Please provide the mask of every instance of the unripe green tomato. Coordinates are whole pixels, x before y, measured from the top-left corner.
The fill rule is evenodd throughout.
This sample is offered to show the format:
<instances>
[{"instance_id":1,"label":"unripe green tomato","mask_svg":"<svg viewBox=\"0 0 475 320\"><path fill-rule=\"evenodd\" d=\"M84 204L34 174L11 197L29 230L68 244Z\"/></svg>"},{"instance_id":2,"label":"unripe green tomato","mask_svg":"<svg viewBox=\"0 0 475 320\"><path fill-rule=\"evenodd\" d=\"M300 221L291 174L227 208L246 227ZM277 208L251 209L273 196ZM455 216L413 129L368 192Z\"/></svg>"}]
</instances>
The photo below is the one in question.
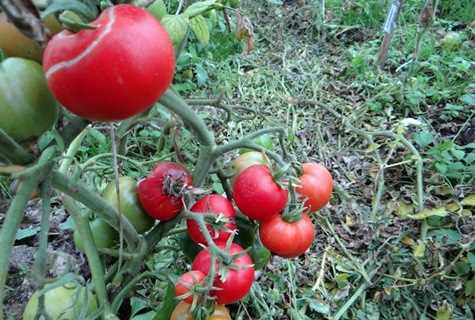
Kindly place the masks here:
<instances>
[{"instance_id":1,"label":"unripe green tomato","mask_svg":"<svg viewBox=\"0 0 475 320\"><path fill-rule=\"evenodd\" d=\"M19 31L15 25L9 22L4 14L0 12L0 48L4 51L7 56L14 57L20 57L37 61L41 62L42 55L42 51L39 45Z\"/></svg>"},{"instance_id":2,"label":"unripe green tomato","mask_svg":"<svg viewBox=\"0 0 475 320\"><path fill-rule=\"evenodd\" d=\"M263 153L256 151L252 151L241 154L238 158L237 158L232 161L231 166L232 169L235 175L239 174L241 172L247 168L253 165L260 164L268 164L267 158L266 157Z\"/></svg>"},{"instance_id":3,"label":"unripe green tomato","mask_svg":"<svg viewBox=\"0 0 475 320\"><path fill-rule=\"evenodd\" d=\"M90 226L93 239L95 245L97 249L111 248L116 242L118 238L118 232L113 228L106 222L103 219L97 218L90 222ZM76 229L73 234L74 241L75 245L80 252L85 252L84 244L81 236L77 229Z\"/></svg>"},{"instance_id":4,"label":"unripe green tomato","mask_svg":"<svg viewBox=\"0 0 475 320\"><path fill-rule=\"evenodd\" d=\"M166 14L167 16L167 9L165 4L163 0L157 0L147 7L147 9L154 17L160 21Z\"/></svg>"},{"instance_id":5,"label":"unripe green tomato","mask_svg":"<svg viewBox=\"0 0 475 320\"><path fill-rule=\"evenodd\" d=\"M262 147L267 150L271 150L273 147L273 142L271 136L267 134L263 134L265 135L262 135L253 140L254 143ZM240 149L239 152L241 154L249 152L254 150L252 150L247 148L242 148L244 149Z\"/></svg>"},{"instance_id":6,"label":"unripe green tomato","mask_svg":"<svg viewBox=\"0 0 475 320\"><path fill-rule=\"evenodd\" d=\"M83 314L88 318L87 316L91 316L97 308L96 299L93 293L84 287L74 283L69 283L64 285L47 291L44 296L45 305L45 309L50 319L59 320L67 320L76 319L79 314ZM39 303L39 293L37 290L31 297L26 306L23 315L23 320L34 320L37 312ZM87 310L84 310L86 305Z\"/></svg>"},{"instance_id":7,"label":"unripe green tomato","mask_svg":"<svg viewBox=\"0 0 475 320\"><path fill-rule=\"evenodd\" d=\"M52 127L57 119L58 109L57 103L48 89L44 74L40 65L33 61L20 58L6 58L0 65L0 128L14 139L19 142L32 138L37 137Z\"/></svg>"},{"instance_id":8,"label":"unripe green tomato","mask_svg":"<svg viewBox=\"0 0 475 320\"><path fill-rule=\"evenodd\" d=\"M154 224L154 220L144 212L138 200L136 189L137 183L132 177L120 177L119 180L120 202L121 212L135 228L138 233L142 233L150 229ZM118 211L119 205L115 185L115 181L108 184L103 193L103 198Z\"/></svg>"}]
</instances>

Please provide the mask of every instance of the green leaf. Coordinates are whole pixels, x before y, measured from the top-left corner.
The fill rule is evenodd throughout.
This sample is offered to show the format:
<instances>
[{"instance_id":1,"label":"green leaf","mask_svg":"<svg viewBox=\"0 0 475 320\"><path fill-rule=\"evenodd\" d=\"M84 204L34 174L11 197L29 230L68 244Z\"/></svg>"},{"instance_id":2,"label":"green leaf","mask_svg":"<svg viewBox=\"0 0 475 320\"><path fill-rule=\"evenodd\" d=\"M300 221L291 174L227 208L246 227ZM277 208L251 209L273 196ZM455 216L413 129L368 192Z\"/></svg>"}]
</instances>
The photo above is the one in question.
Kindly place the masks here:
<instances>
[{"instance_id":1,"label":"green leaf","mask_svg":"<svg viewBox=\"0 0 475 320\"><path fill-rule=\"evenodd\" d=\"M198 15L190 19L190 27L193 32L198 40L201 44L206 45L209 43L210 34L209 32L207 20L202 16Z\"/></svg>"},{"instance_id":2,"label":"green leaf","mask_svg":"<svg viewBox=\"0 0 475 320\"><path fill-rule=\"evenodd\" d=\"M100 145L106 145L107 143L107 138L103 133L98 130L94 128L90 128L88 134Z\"/></svg>"},{"instance_id":3,"label":"green leaf","mask_svg":"<svg viewBox=\"0 0 475 320\"><path fill-rule=\"evenodd\" d=\"M98 12L96 5L91 1L67 0L56 0L51 2L51 4L41 13L41 17L44 18L49 15L67 10L72 11L75 13L79 14L85 18L89 21L92 21L97 16Z\"/></svg>"},{"instance_id":4,"label":"green leaf","mask_svg":"<svg viewBox=\"0 0 475 320\"><path fill-rule=\"evenodd\" d=\"M459 160L463 159L465 155L465 152L461 150L453 149L452 152L453 155Z\"/></svg>"},{"instance_id":5,"label":"green leaf","mask_svg":"<svg viewBox=\"0 0 475 320\"><path fill-rule=\"evenodd\" d=\"M434 238L435 241L449 245L458 243L459 242L461 238L460 234L456 230L450 229L439 229L437 230L433 230L428 233L428 237Z\"/></svg>"},{"instance_id":6,"label":"green leaf","mask_svg":"<svg viewBox=\"0 0 475 320\"><path fill-rule=\"evenodd\" d=\"M155 316L155 312L153 311L149 311L149 312L134 316L131 320L153 320Z\"/></svg>"},{"instance_id":7,"label":"green leaf","mask_svg":"<svg viewBox=\"0 0 475 320\"><path fill-rule=\"evenodd\" d=\"M473 277L473 278L465 283L465 290L464 292L466 296L471 296L475 297L475 277Z\"/></svg>"},{"instance_id":8,"label":"green leaf","mask_svg":"<svg viewBox=\"0 0 475 320\"><path fill-rule=\"evenodd\" d=\"M475 106L475 94L468 94L461 97L461 101L468 105Z\"/></svg>"},{"instance_id":9,"label":"green leaf","mask_svg":"<svg viewBox=\"0 0 475 320\"><path fill-rule=\"evenodd\" d=\"M16 235L16 240L20 240L34 236L40 231L40 227L35 227L29 226L28 228L20 229L17 230Z\"/></svg>"},{"instance_id":10,"label":"green leaf","mask_svg":"<svg viewBox=\"0 0 475 320\"><path fill-rule=\"evenodd\" d=\"M475 193L472 193L465 197L461 202L462 205L465 206L475 207Z\"/></svg>"},{"instance_id":11,"label":"green leaf","mask_svg":"<svg viewBox=\"0 0 475 320\"><path fill-rule=\"evenodd\" d=\"M186 16L182 15L167 15L162 18L161 22L162 26L166 29L170 36L175 47L178 47L184 39L186 35L188 30L189 20Z\"/></svg>"},{"instance_id":12,"label":"green leaf","mask_svg":"<svg viewBox=\"0 0 475 320\"><path fill-rule=\"evenodd\" d=\"M308 299L310 309L318 313L326 315L330 313L330 306L315 299Z\"/></svg>"},{"instance_id":13,"label":"green leaf","mask_svg":"<svg viewBox=\"0 0 475 320\"><path fill-rule=\"evenodd\" d=\"M421 220L434 216L444 217L448 215L448 210L444 207L439 207L441 208L429 209L424 209L421 211L415 214L410 214L405 217L416 220Z\"/></svg>"},{"instance_id":14,"label":"green leaf","mask_svg":"<svg viewBox=\"0 0 475 320\"><path fill-rule=\"evenodd\" d=\"M162 18L167 15L167 8L163 0L155 0L151 5L147 7L147 10L156 18L157 18L160 22Z\"/></svg>"},{"instance_id":15,"label":"green leaf","mask_svg":"<svg viewBox=\"0 0 475 320\"><path fill-rule=\"evenodd\" d=\"M432 143L433 143L434 139L432 133L423 131L415 135L415 142L420 146L423 148L427 146Z\"/></svg>"},{"instance_id":16,"label":"green leaf","mask_svg":"<svg viewBox=\"0 0 475 320\"><path fill-rule=\"evenodd\" d=\"M170 282L167 287L166 293L162 303L156 312L154 318L151 319L155 320L169 320L174 309L177 303L177 301L175 298L175 286L174 284Z\"/></svg>"},{"instance_id":17,"label":"green leaf","mask_svg":"<svg viewBox=\"0 0 475 320\"><path fill-rule=\"evenodd\" d=\"M190 18L197 16L211 9L221 7L222 5L216 2L218 1L214 0L206 0L208 1L204 1L196 2L191 5L185 10L183 14L187 17Z\"/></svg>"},{"instance_id":18,"label":"green leaf","mask_svg":"<svg viewBox=\"0 0 475 320\"><path fill-rule=\"evenodd\" d=\"M145 300L138 297L131 297L130 302L132 316L136 315L139 312L144 309L148 307L148 303Z\"/></svg>"},{"instance_id":19,"label":"green leaf","mask_svg":"<svg viewBox=\"0 0 475 320\"><path fill-rule=\"evenodd\" d=\"M468 252L467 257L468 260L470 264L472 271L475 271L475 254L472 252Z\"/></svg>"}]
</instances>

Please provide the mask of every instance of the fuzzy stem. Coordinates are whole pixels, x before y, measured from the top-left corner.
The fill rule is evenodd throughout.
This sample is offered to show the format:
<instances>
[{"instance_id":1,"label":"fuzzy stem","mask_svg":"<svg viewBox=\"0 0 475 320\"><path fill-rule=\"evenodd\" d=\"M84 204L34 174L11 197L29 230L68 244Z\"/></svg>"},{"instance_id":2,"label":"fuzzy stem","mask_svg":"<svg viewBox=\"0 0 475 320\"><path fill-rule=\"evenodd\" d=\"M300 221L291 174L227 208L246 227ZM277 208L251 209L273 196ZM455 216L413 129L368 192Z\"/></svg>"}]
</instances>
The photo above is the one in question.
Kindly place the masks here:
<instances>
[{"instance_id":1,"label":"fuzzy stem","mask_svg":"<svg viewBox=\"0 0 475 320\"><path fill-rule=\"evenodd\" d=\"M84 244L84 248L91 274L99 304L103 308L104 315L108 315L111 309L109 303L105 284L104 269L99 254L95 245L87 216L82 214L79 208L71 197L65 195L64 200L64 204L74 221L77 233L78 231Z\"/></svg>"},{"instance_id":2,"label":"fuzzy stem","mask_svg":"<svg viewBox=\"0 0 475 320\"><path fill-rule=\"evenodd\" d=\"M0 128L0 153L1 157L6 159L15 164L27 164L31 162L34 158L32 154L28 153L22 146L17 143L7 134Z\"/></svg>"},{"instance_id":3,"label":"fuzzy stem","mask_svg":"<svg viewBox=\"0 0 475 320\"><path fill-rule=\"evenodd\" d=\"M194 132L201 145L210 146L214 145L215 143L214 135L212 133L207 127L205 123L186 103L181 97L170 90L167 90L165 94L161 98L159 102L165 107L174 113L181 117L185 124L191 128Z\"/></svg>"},{"instance_id":4,"label":"fuzzy stem","mask_svg":"<svg viewBox=\"0 0 475 320\"><path fill-rule=\"evenodd\" d=\"M10 206L6 214L0 233L0 256L0 320L3 320L4 316L3 311L3 302L5 294L5 285L8 274L9 259L14 242L17 230L24 215L24 210L30 198L32 193L38 185L41 180L49 173L49 167L43 167L42 170L35 171L28 177L23 177L19 179L20 181L17 193ZM43 153L38 161L39 165L49 162L54 155L56 150L55 148L47 148Z\"/></svg>"}]
</instances>

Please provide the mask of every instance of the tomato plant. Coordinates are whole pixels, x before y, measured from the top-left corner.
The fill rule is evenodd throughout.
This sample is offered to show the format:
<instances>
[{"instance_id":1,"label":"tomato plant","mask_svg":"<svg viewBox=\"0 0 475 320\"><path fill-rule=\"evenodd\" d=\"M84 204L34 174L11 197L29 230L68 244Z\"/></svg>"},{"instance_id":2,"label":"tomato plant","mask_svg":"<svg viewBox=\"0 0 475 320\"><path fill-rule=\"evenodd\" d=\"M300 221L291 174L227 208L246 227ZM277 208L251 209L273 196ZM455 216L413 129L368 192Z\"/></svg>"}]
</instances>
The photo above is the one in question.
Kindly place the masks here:
<instances>
[{"instance_id":1,"label":"tomato plant","mask_svg":"<svg viewBox=\"0 0 475 320\"><path fill-rule=\"evenodd\" d=\"M166 31L150 13L144 9L130 5L117 5L105 9L97 19L90 24L95 28L82 30L76 33L65 30L54 36L45 49L43 60L43 64L49 86L56 98L70 111L80 116L91 120L110 121L125 119L142 112L153 105L171 84L175 67L174 49Z\"/></svg>"},{"instance_id":2,"label":"tomato plant","mask_svg":"<svg viewBox=\"0 0 475 320\"><path fill-rule=\"evenodd\" d=\"M177 297L187 294L190 294L195 286L201 284L204 278L205 278L205 274L200 271L196 270L192 270L181 275L178 279L175 285L175 293ZM193 295L188 296L183 301L190 304L193 302Z\"/></svg>"},{"instance_id":3,"label":"tomato plant","mask_svg":"<svg viewBox=\"0 0 475 320\"><path fill-rule=\"evenodd\" d=\"M180 164L165 161L158 164L152 171L148 177L139 182L137 189L140 202L147 213L152 217L159 220L169 220L173 218L179 213L183 206L182 199L182 192L187 186L191 186L192 182L191 174Z\"/></svg>"},{"instance_id":4,"label":"tomato plant","mask_svg":"<svg viewBox=\"0 0 475 320\"><path fill-rule=\"evenodd\" d=\"M113 246L116 242L118 238L118 232L108 224L101 218L96 218L90 222L90 226L93 240L97 249L109 248ZM84 244L80 233L76 229L73 234L75 244L78 250L85 252Z\"/></svg>"},{"instance_id":5,"label":"tomato plant","mask_svg":"<svg viewBox=\"0 0 475 320\"><path fill-rule=\"evenodd\" d=\"M209 293L216 298L217 303L222 304L229 304L234 303L246 296L250 289L254 280L254 273L253 262L251 258L248 254L244 253L236 258L232 261L233 266L226 266L230 268L226 273L224 279L217 275L214 280L214 287L217 289ZM196 256L192 264L192 270L198 270L206 274L210 273L211 263L211 254L209 249L204 249ZM233 243L230 248L229 253L232 255L243 252L243 248L237 244ZM225 244L219 242L218 247L225 248ZM218 270L220 266L216 265L216 270Z\"/></svg>"},{"instance_id":6,"label":"tomato plant","mask_svg":"<svg viewBox=\"0 0 475 320\"><path fill-rule=\"evenodd\" d=\"M193 320L193 316L191 310L191 304L184 302L180 302L175 308L169 320ZM231 320L231 315L230 317L229 310L223 305L216 305L214 309L213 314L206 319L209 320Z\"/></svg>"},{"instance_id":7,"label":"tomato plant","mask_svg":"<svg viewBox=\"0 0 475 320\"><path fill-rule=\"evenodd\" d=\"M300 185L295 189L305 200L305 205L308 210L314 212L324 207L330 200L333 188L333 180L331 175L327 169L323 165L316 163L306 163L302 165L303 173L300 179Z\"/></svg>"},{"instance_id":8,"label":"tomato plant","mask_svg":"<svg viewBox=\"0 0 475 320\"><path fill-rule=\"evenodd\" d=\"M136 191L137 187L136 181L130 177L119 177L119 198L117 196L115 183L114 181L107 185L103 193L103 197L115 208L118 209L119 205L119 200L120 198L120 213L124 215L132 224L139 233L143 233L151 228L154 224L154 220L144 212L139 203Z\"/></svg>"},{"instance_id":9,"label":"tomato plant","mask_svg":"<svg viewBox=\"0 0 475 320\"><path fill-rule=\"evenodd\" d=\"M277 215L282 211L287 203L288 197L288 191L283 189L275 182L270 170L266 165L253 165L240 173L235 179L233 187L233 193L236 204L241 211L250 218L260 221L268 220Z\"/></svg>"},{"instance_id":10,"label":"tomato plant","mask_svg":"<svg viewBox=\"0 0 475 320\"><path fill-rule=\"evenodd\" d=\"M231 202L226 198L220 195L215 194L211 194L200 199L191 207L191 211L197 214L206 214L218 216L221 215L229 221L223 225L218 229L207 224L207 227L211 236L214 241L218 241L225 242L229 237L231 232L236 229L235 218L236 214ZM187 219L187 225L188 233L191 239L198 243L207 244L207 242L204 236L201 232L198 223L191 219Z\"/></svg>"},{"instance_id":11,"label":"tomato plant","mask_svg":"<svg viewBox=\"0 0 475 320\"><path fill-rule=\"evenodd\" d=\"M302 255L311 245L315 237L315 228L310 218L306 214L302 214L299 220L291 222L286 221L279 215L261 224L259 230L262 243L267 248L273 253L283 257L296 257Z\"/></svg>"},{"instance_id":12,"label":"tomato plant","mask_svg":"<svg viewBox=\"0 0 475 320\"><path fill-rule=\"evenodd\" d=\"M96 311L97 307L94 294L88 289L75 283L68 283L66 284L49 290L44 294L45 308L44 308L50 319L74 319L80 314L87 316L91 316ZM38 319L36 316L38 309L40 295L37 290L30 298L25 308L23 315L23 320L31 320Z\"/></svg>"},{"instance_id":13,"label":"tomato plant","mask_svg":"<svg viewBox=\"0 0 475 320\"><path fill-rule=\"evenodd\" d=\"M38 45L31 39L27 37L12 24L8 21L6 16L0 11L0 49L2 49L7 56L12 57L19 57L34 60L38 62L41 62L42 51L39 45Z\"/></svg>"},{"instance_id":14,"label":"tomato plant","mask_svg":"<svg viewBox=\"0 0 475 320\"><path fill-rule=\"evenodd\" d=\"M58 111L57 103L49 91L40 65L33 61L20 58L6 58L0 65L0 128L17 141L23 141L32 138L37 137L52 127L56 120Z\"/></svg>"}]
</instances>

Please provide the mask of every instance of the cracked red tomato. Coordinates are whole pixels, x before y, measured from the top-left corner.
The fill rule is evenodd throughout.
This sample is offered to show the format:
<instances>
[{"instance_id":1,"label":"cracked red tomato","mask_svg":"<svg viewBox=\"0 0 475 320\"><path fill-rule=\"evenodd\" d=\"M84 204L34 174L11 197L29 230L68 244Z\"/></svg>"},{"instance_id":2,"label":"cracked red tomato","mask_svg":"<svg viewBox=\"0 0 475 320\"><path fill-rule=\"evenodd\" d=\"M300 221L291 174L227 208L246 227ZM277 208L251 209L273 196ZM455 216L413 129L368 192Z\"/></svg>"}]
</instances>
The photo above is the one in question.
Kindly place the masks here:
<instances>
[{"instance_id":1,"label":"cracked red tomato","mask_svg":"<svg viewBox=\"0 0 475 320\"><path fill-rule=\"evenodd\" d=\"M235 179L233 187L233 194L236 204L241 211L250 218L260 221L266 221L277 215L283 210L287 203L288 199L288 191L280 187L275 181L269 168L265 165L253 165L241 172Z\"/></svg>"},{"instance_id":2,"label":"cracked red tomato","mask_svg":"<svg viewBox=\"0 0 475 320\"><path fill-rule=\"evenodd\" d=\"M197 214L205 214L214 215L217 217L220 215L228 220L226 223L222 224L221 229L219 229L208 224L207 227L212 238L215 242L225 242L229 237L232 231L236 229L235 219L236 213L230 201L225 197L215 194L204 196L191 207L191 211ZM188 233L191 239L198 243L207 244L207 242L199 227L198 223L192 219L187 219L187 225Z\"/></svg>"},{"instance_id":3,"label":"cracked red tomato","mask_svg":"<svg viewBox=\"0 0 475 320\"><path fill-rule=\"evenodd\" d=\"M216 276L213 284L216 290L211 291L210 295L216 297L217 304L229 304L234 303L246 296L250 289L254 280L254 271L253 262L250 256L246 252L233 260L231 265L226 266L222 265L221 267L227 267L228 269L223 279L218 273L219 267L218 263L216 263ZM209 273L211 265L211 254L209 249L204 249L196 256L192 264L192 270L198 270L202 272L206 275ZM245 250L240 246L233 243L230 248L230 254L233 255L243 252ZM224 249L226 244L220 242L217 247Z\"/></svg>"},{"instance_id":4,"label":"cracked red tomato","mask_svg":"<svg viewBox=\"0 0 475 320\"><path fill-rule=\"evenodd\" d=\"M202 283L204 278L205 278L205 274L200 271L196 270L192 270L181 275L178 279L175 285L175 295L178 297L187 294L192 291L194 287ZM193 295L189 294L191 295L186 298L182 300L185 302L191 304L193 301Z\"/></svg>"},{"instance_id":5,"label":"cracked red tomato","mask_svg":"<svg viewBox=\"0 0 475 320\"><path fill-rule=\"evenodd\" d=\"M284 257L296 257L302 255L311 245L315 237L315 228L310 218L304 213L299 220L291 222L286 221L279 215L270 220L260 224L259 232L261 241L265 247L275 254Z\"/></svg>"},{"instance_id":6,"label":"cracked red tomato","mask_svg":"<svg viewBox=\"0 0 475 320\"><path fill-rule=\"evenodd\" d=\"M156 219L164 221L172 219L180 212L183 207L182 199L185 188L192 185L192 177L188 170L181 165L173 162L164 161L158 164L152 171L148 177L139 182L137 189L140 202L147 214Z\"/></svg>"},{"instance_id":7,"label":"cracked red tomato","mask_svg":"<svg viewBox=\"0 0 475 320\"><path fill-rule=\"evenodd\" d=\"M303 166L303 173L300 179L300 186L295 189L305 201L305 207L311 212L317 211L324 207L330 200L333 188L333 180L330 173L323 165L316 163L305 163Z\"/></svg>"},{"instance_id":8,"label":"cracked red tomato","mask_svg":"<svg viewBox=\"0 0 475 320\"><path fill-rule=\"evenodd\" d=\"M142 112L154 104L171 84L175 68L175 55L173 46L167 32L151 14L142 8L123 4L105 9L97 19L91 23L94 29L87 29L74 33L65 30L54 36L46 47L43 58L43 65L50 89L63 106L72 112L86 119L104 121L122 120Z\"/></svg>"}]
</instances>

